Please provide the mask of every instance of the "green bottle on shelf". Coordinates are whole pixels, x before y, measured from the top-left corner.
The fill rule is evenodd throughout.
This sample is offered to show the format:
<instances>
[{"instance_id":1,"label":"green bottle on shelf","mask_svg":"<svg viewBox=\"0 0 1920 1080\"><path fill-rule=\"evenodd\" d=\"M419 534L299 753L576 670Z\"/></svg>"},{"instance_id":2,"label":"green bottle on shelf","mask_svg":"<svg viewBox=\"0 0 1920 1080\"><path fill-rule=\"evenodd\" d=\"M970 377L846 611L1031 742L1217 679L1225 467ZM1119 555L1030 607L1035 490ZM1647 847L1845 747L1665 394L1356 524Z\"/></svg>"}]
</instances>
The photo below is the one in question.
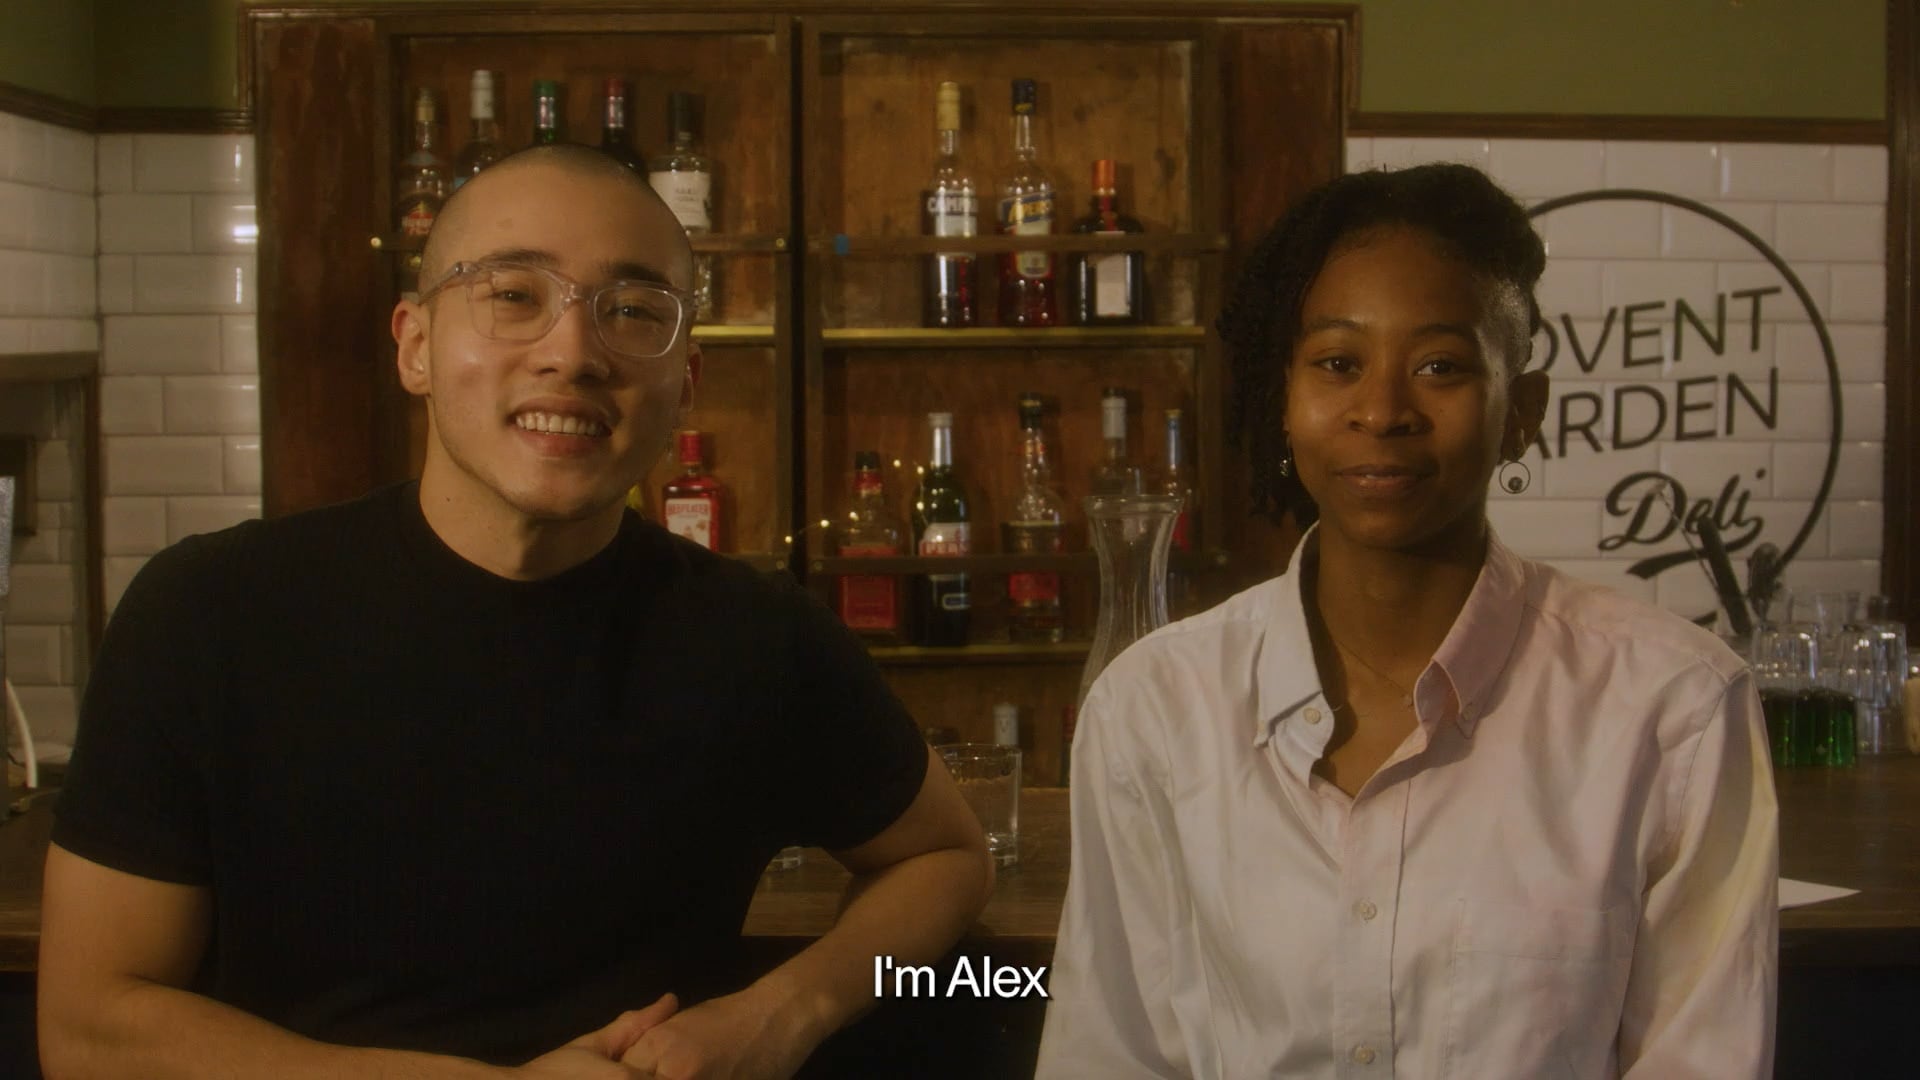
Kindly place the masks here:
<instances>
[{"instance_id":1,"label":"green bottle on shelf","mask_svg":"<svg viewBox=\"0 0 1920 1080\"><path fill-rule=\"evenodd\" d=\"M917 554L928 559L971 555L967 493L953 469L952 413L938 412L929 414L932 439L931 463L921 480L913 501L912 522ZM918 576L915 591L915 641L921 645L957 647L968 644L971 602L967 573L931 573Z\"/></svg>"},{"instance_id":2,"label":"green bottle on shelf","mask_svg":"<svg viewBox=\"0 0 1920 1080\"><path fill-rule=\"evenodd\" d=\"M533 84L534 102L534 122L533 145L552 145L562 141L562 127L559 97L559 84L553 80L538 80Z\"/></svg>"}]
</instances>

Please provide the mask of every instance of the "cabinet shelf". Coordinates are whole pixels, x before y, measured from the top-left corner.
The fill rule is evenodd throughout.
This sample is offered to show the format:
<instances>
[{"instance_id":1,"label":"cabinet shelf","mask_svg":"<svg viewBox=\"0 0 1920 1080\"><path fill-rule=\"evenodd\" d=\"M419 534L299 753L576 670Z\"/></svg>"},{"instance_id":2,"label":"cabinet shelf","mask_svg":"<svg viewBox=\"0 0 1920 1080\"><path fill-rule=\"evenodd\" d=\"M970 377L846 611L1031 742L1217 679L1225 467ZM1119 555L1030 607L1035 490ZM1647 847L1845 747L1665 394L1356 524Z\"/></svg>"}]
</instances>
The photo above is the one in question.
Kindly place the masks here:
<instances>
[{"instance_id":1,"label":"cabinet shelf","mask_svg":"<svg viewBox=\"0 0 1920 1080\"><path fill-rule=\"evenodd\" d=\"M951 557L890 556L856 557L816 557L807 561L809 573L829 577L858 574L962 573L992 575L1026 572L1057 572L1092 575L1098 573L1098 558L1092 550L1051 554L985 554ZM1169 552L1170 567L1189 572L1199 572L1226 567L1230 561L1228 553L1219 549L1196 552Z\"/></svg>"},{"instance_id":2,"label":"cabinet shelf","mask_svg":"<svg viewBox=\"0 0 1920 1080\"><path fill-rule=\"evenodd\" d=\"M954 329L900 327L854 327L827 329L822 332L823 344L836 349L887 349L1128 348L1189 347L1203 344L1208 336L1206 328L1198 326L1145 326L1083 327L1072 326L1040 329L997 327Z\"/></svg>"},{"instance_id":3,"label":"cabinet shelf","mask_svg":"<svg viewBox=\"0 0 1920 1080\"><path fill-rule=\"evenodd\" d=\"M885 667L946 667L958 665L1075 665L1084 663L1090 651L1090 641L1080 640L1046 644L1027 644L1007 642L982 643L959 647L874 646L868 651L875 662Z\"/></svg>"},{"instance_id":4,"label":"cabinet shelf","mask_svg":"<svg viewBox=\"0 0 1920 1080\"><path fill-rule=\"evenodd\" d=\"M878 257L943 253L993 254L1018 252L1149 253L1181 255L1198 255L1226 252L1230 246L1229 236L1216 233L1137 233L1118 235L1085 233L1036 236L1001 235L968 237L815 235L808 238L809 253L851 257Z\"/></svg>"},{"instance_id":5,"label":"cabinet shelf","mask_svg":"<svg viewBox=\"0 0 1920 1080\"><path fill-rule=\"evenodd\" d=\"M811 573L832 576L851 574L962 573L989 575L1025 572L1066 572L1092 574L1098 571L1097 557L1090 551L1053 554L988 554L940 557L903 556L825 557L810 559L808 565Z\"/></svg>"},{"instance_id":6,"label":"cabinet shelf","mask_svg":"<svg viewBox=\"0 0 1920 1080\"><path fill-rule=\"evenodd\" d=\"M766 254L786 252L790 247L788 237L781 234L739 234L715 233L688 238L694 252L713 254ZM368 244L373 251L406 255L416 255L424 251L424 240L396 235L377 235L369 237Z\"/></svg>"},{"instance_id":7,"label":"cabinet shelf","mask_svg":"<svg viewBox=\"0 0 1920 1080\"><path fill-rule=\"evenodd\" d=\"M758 552L751 553L727 553L725 557L744 563L757 570L765 572L786 570L790 564L789 555Z\"/></svg>"},{"instance_id":8,"label":"cabinet shelf","mask_svg":"<svg viewBox=\"0 0 1920 1080\"><path fill-rule=\"evenodd\" d=\"M693 341L705 345L756 345L771 346L776 343L774 327L770 325L728 324L695 325L691 331Z\"/></svg>"}]
</instances>

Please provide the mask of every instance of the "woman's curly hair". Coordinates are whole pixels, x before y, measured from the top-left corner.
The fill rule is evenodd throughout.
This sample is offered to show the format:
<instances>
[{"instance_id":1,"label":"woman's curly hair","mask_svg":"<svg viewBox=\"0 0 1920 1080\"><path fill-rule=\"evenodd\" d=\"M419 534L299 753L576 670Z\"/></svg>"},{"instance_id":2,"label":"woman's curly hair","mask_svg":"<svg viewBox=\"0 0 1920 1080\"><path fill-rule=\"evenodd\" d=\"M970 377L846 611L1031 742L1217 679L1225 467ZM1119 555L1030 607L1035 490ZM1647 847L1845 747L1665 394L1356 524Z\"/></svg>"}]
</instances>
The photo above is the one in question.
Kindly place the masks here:
<instances>
[{"instance_id":1,"label":"woman's curly hair","mask_svg":"<svg viewBox=\"0 0 1920 1080\"><path fill-rule=\"evenodd\" d=\"M1232 382L1228 433L1235 446L1245 446L1250 454L1253 510L1277 521L1290 510L1303 527L1317 518L1317 509L1295 475L1280 476L1278 466L1285 449L1282 431L1288 370L1305 296L1333 250L1346 238L1377 226L1405 224L1430 234L1446 252L1488 282L1515 290L1525 306L1527 326L1514 328L1522 367L1541 319L1533 293L1545 266L1545 249L1521 206L1476 168L1457 164L1430 164L1399 170L1376 170L1345 175L1310 192L1258 243L1247 261L1215 326L1228 350Z\"/></svg>"}]
</instances>

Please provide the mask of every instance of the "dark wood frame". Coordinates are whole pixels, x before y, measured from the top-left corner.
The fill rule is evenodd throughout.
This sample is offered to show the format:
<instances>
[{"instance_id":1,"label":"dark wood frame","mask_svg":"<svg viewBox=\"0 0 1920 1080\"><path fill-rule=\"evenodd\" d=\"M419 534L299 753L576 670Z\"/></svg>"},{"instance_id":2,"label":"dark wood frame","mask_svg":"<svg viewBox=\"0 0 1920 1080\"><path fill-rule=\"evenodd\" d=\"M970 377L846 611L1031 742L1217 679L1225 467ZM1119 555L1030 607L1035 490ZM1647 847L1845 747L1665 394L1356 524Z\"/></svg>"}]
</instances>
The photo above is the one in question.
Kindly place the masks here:
<instances>
[{"instance_id":1,"label":"dark wood frame","mask_svg":"<svg viewBox=\"0 0 1920 1080\"><path fill-rule=\"evenodd\" d=\"M1920 0L1889 0L1887 25L1889 185L1887 203L1887 335L1883 569L1883 588L1905 620L1920 618L1920 571L1916 567L1916 544L1920 544L1920 449L1914 442L1920 435L1920 376L1913 370L1920 357L1920 196Z\"/></svg>"},{"instance_id":2,"label":"dark wood frame","mask_svg":"<svg viewBox=\"0 0 1920 1080\"><path fill-rule=\"evenodd\" d=\"M1349 120L1350 133L1360 136L1467 136L1500 138L1653 140L1658 141L1736 141L1740 142L1878 144L1887 141L1887 124L1882 121L1821 118L1720 117L1614 114L1353 112Z\"/></svg>"}]
</instances>

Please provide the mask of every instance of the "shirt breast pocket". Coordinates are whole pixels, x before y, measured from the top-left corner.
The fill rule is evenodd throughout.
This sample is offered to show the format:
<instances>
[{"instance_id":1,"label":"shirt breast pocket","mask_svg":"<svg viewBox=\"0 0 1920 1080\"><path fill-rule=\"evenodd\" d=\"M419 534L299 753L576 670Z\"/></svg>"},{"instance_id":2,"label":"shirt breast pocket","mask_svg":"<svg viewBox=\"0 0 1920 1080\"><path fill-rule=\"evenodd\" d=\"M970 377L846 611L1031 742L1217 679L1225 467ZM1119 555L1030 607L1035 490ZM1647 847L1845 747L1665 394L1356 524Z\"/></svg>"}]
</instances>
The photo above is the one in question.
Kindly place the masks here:
<instances>
[{"instance_id":1,"label":"shirt breast pocket","mask_svg":"<svg viewBox=\"0 0 1920 1080\"><path fill-rule=\"evenodd\" d=\"M1620 908L1605 910L1537 907L1466 900L1458 900L1444 1007L1448 1012L1444 1075L1451 1077L1599 1077L1608 1074L1632 957L1634 913Z\"/></svg>"}]
</instances>

